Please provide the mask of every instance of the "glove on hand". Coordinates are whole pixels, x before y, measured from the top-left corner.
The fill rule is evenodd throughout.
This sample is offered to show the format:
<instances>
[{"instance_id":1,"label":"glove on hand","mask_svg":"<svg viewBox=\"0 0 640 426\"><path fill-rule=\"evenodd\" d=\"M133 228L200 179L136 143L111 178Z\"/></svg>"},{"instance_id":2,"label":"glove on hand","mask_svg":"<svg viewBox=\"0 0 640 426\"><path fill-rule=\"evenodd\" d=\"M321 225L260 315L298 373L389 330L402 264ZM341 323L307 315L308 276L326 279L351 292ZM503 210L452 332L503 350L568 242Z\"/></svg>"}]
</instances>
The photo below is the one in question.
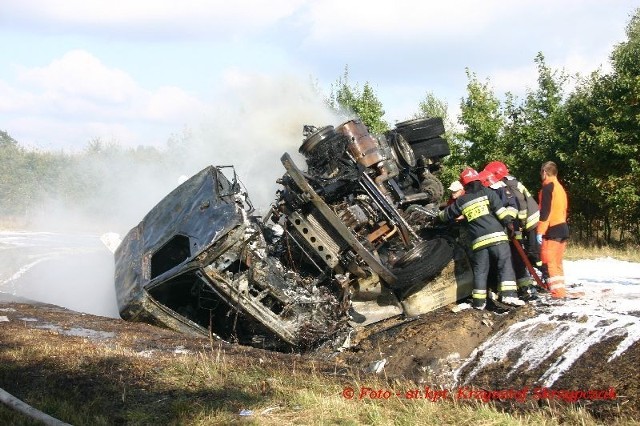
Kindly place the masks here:
<instances>
[{"instance_id":1,"label":"glove on hand","mask_svg":"<svg viewBox=\"0 0 640 426\"><path fill-rule=\"evenodd\" d=\"M506 227L508 237L510 238L508 239L513 239L515 235L515 232L513 223L508 223Z\"/></svg>"},{"instance_id":2,"label":"glove on hand","mask_svg":"<svg viewBox=\"0 0 640 426\"><path fill-rule=\"evenodd\" d=\"M542 234L536 234L536 239L539 245L540 244L541 246L542 242Z\"/></svg>"}]
</instances>

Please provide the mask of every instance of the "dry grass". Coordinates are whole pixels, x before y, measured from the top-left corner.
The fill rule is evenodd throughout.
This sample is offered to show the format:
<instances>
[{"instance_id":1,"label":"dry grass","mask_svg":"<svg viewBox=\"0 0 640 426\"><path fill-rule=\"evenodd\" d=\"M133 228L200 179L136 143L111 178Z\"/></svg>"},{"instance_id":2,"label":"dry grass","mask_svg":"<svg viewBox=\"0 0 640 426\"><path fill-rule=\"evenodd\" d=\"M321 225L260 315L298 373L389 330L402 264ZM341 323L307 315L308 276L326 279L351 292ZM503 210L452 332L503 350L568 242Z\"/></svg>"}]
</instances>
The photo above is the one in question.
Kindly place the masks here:
<instances>
[{"instance_id":1,"label":"dry grass","mask_svg":"<svg viewBox=\"0 0 640 426\"><path fill-rule=\"evenodd\" d=\"M387 381L382 377L367 375L338 376L293 358L293 362L271 362L262 358L229 356L221 347L204 348L199 351L181 354L168 351L156 351L151 355L124 347L106 345L79 338L60 336L53 332L25 328L23 333L2 334L0 350L0 382L3 388L48 414L74 425L147 424L181 424L195 425L238 424L283 425L287 424L388 425L441 424L474 425L517 425L528 424L545 425L568 424L594 425L599 423L583 410L572 406L545 408L530 407L511 413L503 412L490 404L479 402L462 402L451 399L433 402L425 399L407 399L393 395L387 399L360 398L360 389L364 387L402 391L422 387L408 381ZM0 424L34 424L21 415L2 407L0 411ZM348 388L355 390L353 398L344 397ZM249 410L247 416L240 416L241 410Z\"/></svg>"},{"instance_id":2,"label":"dry grass","mask_svg":"<svg viewBox=\"0 0 640 426\"><path fill-rule=\"evenodd\" d=\"M625 247L601 246L588 245L581 243L575 243L570 241L567 247L565 258L568 260L589 259L593 259L609 257L632 262L640 262L640 247L629 245Z\"/></svg>"}]
</instances>

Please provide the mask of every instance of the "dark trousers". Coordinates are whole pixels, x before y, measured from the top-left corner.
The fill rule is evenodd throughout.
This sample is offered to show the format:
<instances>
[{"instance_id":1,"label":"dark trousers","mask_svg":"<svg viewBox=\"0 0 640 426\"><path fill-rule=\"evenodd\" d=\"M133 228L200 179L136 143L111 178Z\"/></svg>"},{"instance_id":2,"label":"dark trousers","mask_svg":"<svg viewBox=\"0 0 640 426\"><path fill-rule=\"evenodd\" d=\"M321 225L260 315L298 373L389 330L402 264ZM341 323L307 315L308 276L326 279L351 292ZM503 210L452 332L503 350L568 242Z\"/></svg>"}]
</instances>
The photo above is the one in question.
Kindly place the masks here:
<instances>
[{"instance_id":1,"label":"dark trousers","mask_svg":"<svg viewBox=\"0 0 640 426\"><path fill-rule=\"evenodd\" d=\"M510 248L508 242L504 242L496 245L481 249L474 252L473 260L474 284L474 289L472 295L473 301L475 306L481 306L486 301L487 289L487 278L492 264L495 264L498 276L498 290L503 297L513 296L516 292L516 286L515 275L512 264Z\"/></svg>"},{"instance_id":2,"label":"dark trousers","mask_svg":"<svg viewBox=\"0 0 640 426\"><path fill-rule=\"evenodd\" d=\"M536 231L537 227L533 226L532 228L527 231L523 231L523 246L533 266L540 266L540 245L537 241L536 236Z\"/></svg>"},{"instance_id":3,"label":"dark trousers","mask_svg":"<svg viewBox=\"0 0 640 426\"><path fill-rule=\"evenodd\" d=\"M519 252L512 241L509 243L512 261L516 281L518 289L527 287L533 284L532 278ZM524 240L519 240L514 244L520 244Z\"/></svg>"}]
</instances>

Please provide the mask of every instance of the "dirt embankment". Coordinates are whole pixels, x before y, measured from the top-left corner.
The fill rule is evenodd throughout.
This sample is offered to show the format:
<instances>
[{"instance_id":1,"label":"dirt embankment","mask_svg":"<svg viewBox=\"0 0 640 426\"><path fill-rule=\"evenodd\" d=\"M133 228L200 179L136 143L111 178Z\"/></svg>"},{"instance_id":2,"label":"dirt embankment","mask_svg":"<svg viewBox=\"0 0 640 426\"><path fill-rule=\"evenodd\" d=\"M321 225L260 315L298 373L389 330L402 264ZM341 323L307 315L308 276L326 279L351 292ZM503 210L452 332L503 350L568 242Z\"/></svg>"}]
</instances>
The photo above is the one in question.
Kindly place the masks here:
<instances>
[{"instance_id":1,"label":"dirt embankment","mask_svg":"<svg viewBox=\"0 0 640 426\"><path fill-rule=\"evenodd\" d=\"M338 355L345 365L356 366L363 371L373 371L383 363L385 375L389 378L406 378L424 386L456 392L462 389L476 389L475 399L486 397L509 409L531 410L546 404L575 404L586 407L596 418L609 419L623 414L633 418L639 418L640 412L638 369L640 358L640 341L635 341L619 355L613 356L623 341L634 330L621 328L594 343L580 348L582 341L586 342L611 323L611 319L603 319L593 328L581 326L587 322L585 315L563 315L559 322L554 310L545 305L543 299L538 305L528 305L500 313L468 309L453 313L451 306L423 315L412 321L389 321L374 326L367 335L351 350ZM531 328L522 327L526 332L522 340L510 345L508 350L487 355L493 348L485 343L494 341L498 347L504 344L504 336L518 335L511 329L524 324L536 324ZM543 339L555 334L559 341L568 336L567 343L537 357L531 357L530 349L542 346L536 339ZM526 398L520 400L507 390L525 392ZM548 317L554 321L536 321ZM555 380L549 379L555 374L559 378Z\"/></svg>"},{"instance_id":2,"label":"dirt embankment","mask_svg":"<svg viewBox=\"0 0 640 426\"><path fill-rule=\"evenodd\" d=\"M341 366L346 375L354 375L365 381L368 374L379 378L411 380L417 384L450 389L462 386L490 391L530 388L530 394L526 401L519 403L511 399L495 401L508 409L531 410L542 404L566 404L561 398L539 400L533 399L533 389L540 385L540 376L553 360L529 370L526 362L517 370L517 374L509 374L520 354L517 349L506 354L503 360L474 374L470 381L464 383L472 366L465 361L480 355L475 350L490 337L505 330L511 325L539 315L534 307L526 306L501 314L470 309L452 313L451 306L410 320L392 319L369 327L357 336L354 346L338 354L285 354L228 344L224 345L226 356L244 358L247 364L259 360L285 365L295 360L300 369L333 372ZM36 329L50 331L39 336L39 344L47 344L41 339L51 339L53 345L61 339L82 337L106 345L128 348L138 352L189 350L197 352L210 346L212 342L204 338L187 336L148 325L78 313L50 305L28 304L12 301L0 303L0 359L16 334L27 333ZM620 356L607 363L609 356L624 336L591 346L553 385L555 391L615 389L616 399L598 400L587 398L568 403L583 405L598 418L605 420L623 415L629 418L640 418L640 408L637 367L640 363L640 345L637 341ZM29 386L29 380L6 376L6 370L1 384L11 393L10 385ZM99 387L101 382L95 381L92 385ZM380 373L373 372L377 367Z\"/></svg>"},{"instance_id":3,"label":"dirt embankment","mask_svg":"<svg viewBox=\"0 0 640 426\"><path fill-rule=\"evenodd\" d=\"M435 385L448 386L452 385L452 374L473 351L490 336L518 321L535 315L534 308L527 306L499 314L489 311L480 311L469 309L454 313L450 306L409 320L393 319L374 325L362 333L361 339L356 346L337 357L352 366L358 366L364 370L370 369L373 363L385 359L385 371L388 376L406 378L420 382L428 382Z\"/></svg>"}]
</instances>

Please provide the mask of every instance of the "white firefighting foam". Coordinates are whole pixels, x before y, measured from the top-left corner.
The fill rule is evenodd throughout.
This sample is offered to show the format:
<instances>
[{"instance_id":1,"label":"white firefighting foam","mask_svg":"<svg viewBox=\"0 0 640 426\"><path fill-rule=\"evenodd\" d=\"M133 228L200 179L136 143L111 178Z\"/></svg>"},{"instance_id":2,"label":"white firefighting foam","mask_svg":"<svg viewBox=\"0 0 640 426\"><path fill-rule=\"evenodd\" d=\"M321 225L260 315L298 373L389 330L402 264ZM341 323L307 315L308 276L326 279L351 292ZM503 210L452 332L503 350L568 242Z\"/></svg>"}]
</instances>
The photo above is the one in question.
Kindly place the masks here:
<instances>
[{"instance_id":1,"label":"white firefighting foam","mask_svg":"<svg viewBox=\"0 0 640 426\"><path fill-rule=\"evenodd\" d=\"M593 260L564 261L564 269L570 292L585 294L580 297L566 300L561 305L545 304L548 297L544 296L538 306L539 314L530 319L513 324L509 328L494 335L477 348L470 356L454 373L454 381L468 383L485 368L503 362L511 351L515 351L517 360L511 367L509 377L524 369L531 371L546 361L552 362L539 379L541 386L550 387L581 356L593 345L611 338L622 338L615 350L608 358L607 363L619 356L640 338L640 264L621 261L610 258ZM471 370L462 377L462 372L471 366Z\"/></svg>"}]
</instances>

